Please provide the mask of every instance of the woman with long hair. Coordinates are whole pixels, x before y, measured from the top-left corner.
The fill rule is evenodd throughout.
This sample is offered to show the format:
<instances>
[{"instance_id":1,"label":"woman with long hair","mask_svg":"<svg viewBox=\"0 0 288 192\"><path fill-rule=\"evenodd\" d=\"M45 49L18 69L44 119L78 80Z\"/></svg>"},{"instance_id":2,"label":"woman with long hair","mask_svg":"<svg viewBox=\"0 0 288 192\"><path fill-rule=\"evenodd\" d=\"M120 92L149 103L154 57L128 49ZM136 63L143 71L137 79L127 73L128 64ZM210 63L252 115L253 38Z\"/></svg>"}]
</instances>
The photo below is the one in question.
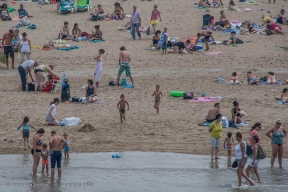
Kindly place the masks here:
<instances>
[{"instance_id":1,"label":"woman with long hair","mask_svg":"<svg viewBox=\"0 0 288 192\"><path fill-rule=\"evenodd\" d=\"M40 128L37 132L33 137L32 141L33 143L31 151L31 153L33 157L33 167L32 169L34 178L36 176L37 170L39 163L40 159L40 155L42 147L42 140L39 138L43 136L44 132L45 132L43 128Z\"/></svg>"}]
</instances>

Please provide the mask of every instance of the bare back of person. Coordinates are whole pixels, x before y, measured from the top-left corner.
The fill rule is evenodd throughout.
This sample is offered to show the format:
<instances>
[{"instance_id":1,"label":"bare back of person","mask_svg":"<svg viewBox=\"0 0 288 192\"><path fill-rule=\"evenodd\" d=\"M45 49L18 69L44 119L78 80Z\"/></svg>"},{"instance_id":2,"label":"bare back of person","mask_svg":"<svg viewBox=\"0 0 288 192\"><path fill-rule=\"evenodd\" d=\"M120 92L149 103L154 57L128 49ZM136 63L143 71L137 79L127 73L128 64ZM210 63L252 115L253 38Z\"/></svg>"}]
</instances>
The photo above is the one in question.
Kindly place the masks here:
<instances>
[{"instance_id":1,"label":"bare back of person","mask_svg":"<svg viewBox=\"0 0 288 192\"><path fill-rule=\"evenodd\" d=\"M52 154L55 149L55 151L59 150L60 152L61 148L61 143L63 142L63 138L60 136L55 135L51 137L51 152Z\"/></svg>"},{"instance_id":2,"label":"bare back of person","mask_svg":"<svg viewBox=\"0 0 288 192\"><path fill-rule=\"evenodd\" d=\"M216 114L220 113L220 110L217 108L212 108L214 109L210 109L208 112L207 119L210 120L214 120L216 115Z\"/></svg>"},{"instance_id":3,"label":"bare back of person","mask_svg":"<svg viewBox=\"0 0 288 192\"><path fill-rule=\"evenodd\" d=\"M227 137L227 145L232 145L233 144L232 139L232 137Z\"/></svg>"},{"instance_id":4,"label":"bare back of person","mask_svg":"<svg viewBox=\"0 0 288 192\"><path fill-rule=\"evenodd\" d=\"M122 51L121 50L120 55L122 62L125 62L129 63L131 59L130 60L130 56L128 52L126 51Z\"/></svg>"}]
</instances>

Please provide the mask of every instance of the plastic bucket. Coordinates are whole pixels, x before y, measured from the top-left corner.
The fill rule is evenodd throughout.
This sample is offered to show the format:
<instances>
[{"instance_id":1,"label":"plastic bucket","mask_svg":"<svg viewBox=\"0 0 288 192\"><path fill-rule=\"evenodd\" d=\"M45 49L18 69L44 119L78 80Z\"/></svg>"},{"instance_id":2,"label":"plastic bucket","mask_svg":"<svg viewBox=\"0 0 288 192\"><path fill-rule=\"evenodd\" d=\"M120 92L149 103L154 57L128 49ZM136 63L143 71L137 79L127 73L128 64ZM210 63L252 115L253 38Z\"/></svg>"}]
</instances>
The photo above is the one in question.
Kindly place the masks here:
<instances>
[{"instance_id":1,"label":"plastic bucket","mask_svg":"<svg viewBox=\"0 0 288 192\"><path fill-rule=\"evenodd\" d=\"M202 50L203 49L203 45L196 45L196 50Z\"/></svg>"}]
</instances>

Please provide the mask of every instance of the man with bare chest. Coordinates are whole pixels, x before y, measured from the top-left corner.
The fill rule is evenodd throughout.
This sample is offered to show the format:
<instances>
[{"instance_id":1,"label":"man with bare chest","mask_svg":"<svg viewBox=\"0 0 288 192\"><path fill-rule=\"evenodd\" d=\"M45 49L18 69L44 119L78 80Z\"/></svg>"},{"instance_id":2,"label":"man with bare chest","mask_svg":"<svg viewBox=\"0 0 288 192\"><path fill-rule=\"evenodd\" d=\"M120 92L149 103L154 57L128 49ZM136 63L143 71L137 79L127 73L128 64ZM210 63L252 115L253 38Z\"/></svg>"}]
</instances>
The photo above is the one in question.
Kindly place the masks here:
<instances>
[{"instance_id":1,"label":"man with bare chest","mask_svg":"<svg viewBox=\"0 0 288 192\"><path fill-rule=\"evenodd\" d=\"M126 71L126 77L130 77L131 82L134 89L133 77L132 79L130 68L130 63L131 59L129 53L127 52L125 47L123 46L121 46L120 50L119 59L119 63L120 67L118 73L117 81L117 85L119 85L119 81L122 73L125 71Z\"/></svg>"},{"instance_id":2,"label":"man with bare chest","mask_svg":"<svg viewBox=\"0 0 288 192\"><path fill-rule=\"evenodd\" d=\"M6 56L6 61L7 69L9 69L9 54L12 61L12 69L15 69L14 64L14 57L13 42L12 43L13 38L15 35L15 33L13 29L10 29L8 33L5 33L2 40L2 44L4 47L4 53Z\"/></svg>"},{"instance_id":3,"label":"man with bare chest","mask_svg":"<svg viewBox=\"0 0 288 192\"><path fill-rule=\"evenodd\" d=\"M65 20L64 25L60 30L59 39L68 40L70 40L69 33L69 29L67 20L66 22Z\"/></svg>"}]
</instances>

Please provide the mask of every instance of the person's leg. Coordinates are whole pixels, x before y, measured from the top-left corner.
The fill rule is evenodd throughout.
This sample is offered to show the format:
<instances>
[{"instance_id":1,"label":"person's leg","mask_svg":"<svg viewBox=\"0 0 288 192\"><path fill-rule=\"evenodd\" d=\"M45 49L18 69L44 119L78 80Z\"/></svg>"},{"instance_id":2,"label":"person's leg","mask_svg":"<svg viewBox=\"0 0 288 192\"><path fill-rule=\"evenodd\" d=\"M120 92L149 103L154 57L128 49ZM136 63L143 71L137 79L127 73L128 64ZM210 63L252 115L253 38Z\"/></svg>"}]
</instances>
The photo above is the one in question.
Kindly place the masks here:
<instances>
[{"instance_id":1,"label":"person's leg","mask_svg":"<svg viewBox=\"0 0 288 192\"><path fill-rule=\"evenodd\" d=\"M159 113L159 109L160 101L158 101L156 105L157 113L158 115Z\"/></svg>"},{"instance_id":2,"label":"person's leg","mask_svg":"<svg viewBox=\"0 0 288 192\"><path fill-rule=\"evenodd\" d=\"M56 161L54 151L52 155L51 153L50 159L51 163L51 177L53 180L55 172L55 167Z\"/></svg>"},{"instance_id":3,"label":"person's leg","mask_svg":"<svg viewBox=\"0 0 288 192\"><path fill-rule=\"evenodd\" d=\"M132 24L131 27L131 31L132 39L135 40L135 28L136 24Z\"/></svg>"},{"instance_id":4,"label":"person's leg","mask_svg":"<svg viewBox=\"0 0 288 192\"><path fill-rule=\"evenodd\" d=\"M215 148L212 148L211 146L211 160L215 159L214 158L214 154Z\"/></svg>"},{"instance_id":5,"label":"person's leg","mask_svg":"<svg viewBox=\"0 0 288 192\"><path fill-rule=\"evenodd\" d=\"M258 171L258 167L254 167L254 172L257 177L258 183L262 183L261 182L260 176ZM248 176L248 175L247 174L247 176Z\"/></svg>"},{"instance_id":6,"label":"person's leg","mask_svg":"<svg viewBox=\"0 0 288 192\"><path fill-rule=\"evenodd\" d=\"M125 120L126 119L125 114L126 113L122 113L123 120Z\"/></svg>"},{"instance_id":7,"label":"person's leg","mask_svg":"<svg viewBox=\"0 0 288 192\"><path fill-rule=\"evenodd\" d=\"M271 164L271 168L275 167L274 166L274 162L276 157L278 153L279 147L277 144L272 144L272 149Z\"/></svg>"},{"instance_id":8,"label":"person's leg","mask_svg":"<svg viewBox=\"0 0 288 192\"><path fill-rule=\"evenodd\" d=\"M240 164L237 169L238 182L238 186L241 186L242 182L242 175L241 174L243 169Z\"/></svg>"},{"instance_id":9,"label":"person's leg","mask_svg":"<svg viewBox=\"0 0 288 192\"><path fill-rule=\"evenodd\" d=\"M42 174L44 174L45 165L43 163L42 166Z\"/></svg>"},{"instance_id":10,"label":"person's leg","mask_svg":"<svg viewBox=\"0 0 288 192\"><path fill-rule=\"evenodd\" d=\"M24 142L24 150L26 150L26 138L25 137L23 138Z\"/></svg>"},{"instance_id":11,"label":"person's leg","mask_svg":"<svg viewBox=\"0 0 288 192\"><path fill-rule=\"evenodd\" d=\"M278 152L278 159L279 167L282 168L283 168L282 164L283 152L283 144L279 147Z\"/></svg>"},{"instance_id":12,"label":"person's leg","mask_svg":"<svg viewBox=\"0 0 288 192\"><path fill-rule=\"evenodd\" d=\"M67 159L69 159L69 152L67 152Z\"/></svg>"},{"instance_id":13,"label":"person's leg","mask_svg":"<svg viewBox=\"0 0 288 192\"><path fill-rule=\"evenodd\" d=\"M139 29L140 25L138 22L136 25L136 29L139 39L141 39L141 34Z\"/></svg>"},{"instance_id":14,"label":"person's leg","mask_svg":"<svg viewBox=\"0 0 288 192\"><path fill-rule=\"evenodd\" d=\"M249 173L252 169L253 167L249 165L248 166L246 169L246 174L248 178L250 176Z\"/></svg>"},{"instance_id":15,"label":"person's leg","mask_svg":"<svg viewBox=\"0 0 288 192\"><path fill-rule=\"evenodd\" d=\"M250 178L246 176L248 175L244 174L243 170L244 172L244 167L241 167L241 165L239 166L242 168L241 175L249 182L251 186L254 186L254 182L253 184L252 180L248 179Z\"/></svg>"},{"instance_id":16,"label":"person's leg","mask_svg":"<svg viewBox=\"0 0 288 192\"><path fill-rule=\"evenodd\" d=\"M154 102L154 109L157 109L157 104L158 103Z\"/></svg>"},{"instance_id":17,"label":"person's leg","mask_svg":"<svg viewBox=\"0 0 288 192\"><path fill-rule=\"evenodd\" d=\"M237 116L237 122L238 124L242 123L242 121L241 117Z\"/></svg>"},{"instance_id":18,"label":"person's leg","mask_svg":"<svg viewBox=\"0 0 288 192\"><path fill-rule=\"evenodd\" d=\"M118 112L120 113L120 122L123 123L122 120L122 112Z\"/></svg>"},{"instance_id":19,"label":"person's leg","mask_svg":"<svg viewBox=\"0 0 288 192\"><path fill-rule=\"evenodd\" d=\"M35 91L36 93L39 86L39 82L38 73L41 73L39 72L35 73L34 72L35 80Z\"/></svg>"},{"instance_id":20,"label":"person's leg","mask_svg":"<svg viewBox=\"0 0 288 192\"><path fill-rule=\"evenodd\" d=\"M35 177L37 172L38 164L39 166L40 157L40 153L37 153L35 150L34 152L33 161L34 159L33 163L34 161L33 166L33 176Z\"/></svg>"},{"instance_id":21,"label":"person's leg","mask_svg":"<svg viewBox=\"0 0 288 192\"><path fill-rule=\"evenodd\" d=\"M209 50L209 46L207 41L205 39L205 43L206 49L205 51L208 51Z\"/></svg>"},{"instance_id":22,"label":"person's leg","mask_svg":"<svg viewBox=\"0 0 288 192\"><path fill-rule=\"evenodd\" d=\"M19 74L21 79L22 89L22 91L26 91L26 73L24 69L22 68L24 67L19 66L18 69Z\"/></svg>"},{"instance_id":23,"label":"person's leg","mask_svg":"<svg viewBox=\"0 0 288 192\"><path fill-rule=\"evenodd\" d=\"M277 27L275 27L274 30L275 33L280 34L284 34L284 32Z\"/></svg>"},{"instance_id":24,"label":"person's leg","mask_svg":"<svg viewBox=\"0 0 288 192\"><path fill-rule=\"evenodd\" d=\"M215 159L219 159L218 155L219 151L219 147L216 147L215 150Z\"/></svg>"},{"instance_id":25,"label":"person's leg","mask_svg":"<svg viewBox=\"0 0 288 192\"><path fill-rule=\"evenodd\" d=\"M46 172L48 175L49 167L48 169L48 164L46 164Z\"/></svg>"},{"instance_id":26,"label":"person's leg","mask_svg":"<svg viewBox=\"0 0 288 192\"><path fill-rule=\"evenodd\" d=\"M26 54L27 60L30 60L30 53L27 52Z\"/></svg>"},{"instance_id":27,"label":"person's leg","mask_svg":"<svg viewBox=\"0 0 288 192\"><path fill-rule=\"evenodd\" d=\"M155 35L156 29L157 24L154 24L152 25L153 29L153 32Z\"/></svg>"},{"instance_id":28,"label":"person's leg","mask_svg":"<svg viewBox=\"0 0 288 192\"><path fill-rule=\"evenodd\" d=\"M231 120L233 120L233 124L237 124L237 116L233 116L235 117Z\"/></svg>"},{"instance_id":29,"label":"person's leg","mask_svg":"<svg viewBox=\"0 0 288 192\"><path fill-rule=\"evenodd\" d=\"M134 86L134 84L132 76L130 76L130 80L132 84L133 88Z\"/></svg>"},{"instance_id":30,"label":"person's leg","mask_svg":"<svg viewBox=\"0 0 288 192\"><path fill-rule=\"evenodd\" d=\"M227 149L228 153L228 157L231 158L231 148L229 148Z\"/></svg>"},{"instance_id":31,"label":"person's leg","mask_svg":"<svg viewBox=\"0 0 288 192\"><path fill-rule=\"evenodd\" d=\"M21 60L20 58L21 65L24 61L24 59L25 53L23 52L21 52Z\"/></svg>"},{"instance_id":32,"label":"person's leg","mask_svg":"<svg viewBox=\"0 0 288 192\"><path fill-rule=\"evenodd\" d=\"M58 174L58 179L60 179L62 174L61 163L62 157L62 153L59 151L57 162Z\"/></svg>"},{"instance_id":33,"label":"person's leg","mask_svg":"<svg viewBox=\"0 0 288 192\"><path fill-rule=\"evenodd\" d=\"M11 56L12 64L12 69L15 69L14 64L14 51L12 47L11 46L10 58Z\"/></svg>"},{"instance_id":34,"label":"person's leg","mask_svg":"<svg viewBox=\"0 0 288 192\"><path fill-rule=\"evenodd\" d=\"M43 86L43 72L38 72L37 74L38 74L39 86L39 90L41 93Z\"/></svg>"}]
</instances>

